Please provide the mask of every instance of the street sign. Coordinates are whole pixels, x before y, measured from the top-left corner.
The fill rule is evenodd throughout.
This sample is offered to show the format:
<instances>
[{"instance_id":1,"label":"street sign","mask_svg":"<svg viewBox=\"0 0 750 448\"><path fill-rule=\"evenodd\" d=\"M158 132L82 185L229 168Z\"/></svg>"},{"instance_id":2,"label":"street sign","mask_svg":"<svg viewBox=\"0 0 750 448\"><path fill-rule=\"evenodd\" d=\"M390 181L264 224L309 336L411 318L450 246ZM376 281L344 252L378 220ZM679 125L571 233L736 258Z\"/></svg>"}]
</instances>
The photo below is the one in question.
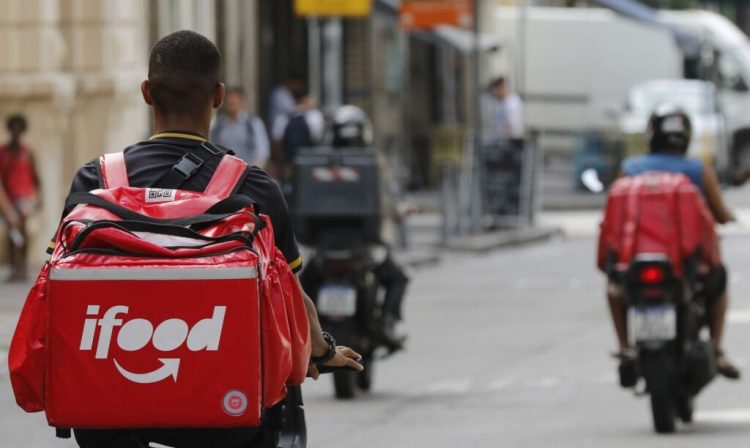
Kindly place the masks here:
<instances>
[{"instance_id":1,"label":"street sign","mask_svg":"<svg viewBox=\"0 0 750 448\"><path fill-rule=\"evenodd\" d=\"M449 25L467 28L472 26L473 22L473 11L472 2L468 0L403 0L400 12L400 22L403 28L408 29L429 29L439 25Z\"/></svg>"},{"instance_id":2,"label":"street sign","mask_svg":"<svg viewBox=\"0 0 750 448\"><path fill-rule=\"evenodd\" d=\"M302 16L335 16L358 17L365 17L371 14L372 6L372 0L295 0L294 5L296 14Z\"/></svg>"}]
</instances>

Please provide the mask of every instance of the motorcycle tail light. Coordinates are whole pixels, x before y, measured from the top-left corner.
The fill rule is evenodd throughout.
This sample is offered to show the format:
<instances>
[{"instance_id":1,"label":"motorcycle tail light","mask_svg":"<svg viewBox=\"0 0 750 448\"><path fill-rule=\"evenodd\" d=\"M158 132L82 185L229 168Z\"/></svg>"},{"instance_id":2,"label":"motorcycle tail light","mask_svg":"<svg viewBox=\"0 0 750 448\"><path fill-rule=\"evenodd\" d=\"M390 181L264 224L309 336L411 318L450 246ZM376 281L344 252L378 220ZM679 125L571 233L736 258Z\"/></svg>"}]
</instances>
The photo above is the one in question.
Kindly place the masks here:
<instances>
[{"instance_id":1,"label":"motorcycle tail light","mask_svg":"<svg viewBox=\"0 0 750 448\"><path fill-rule=\"evenodd\" d=\"M328 270L337 271L342 271L347 269L352 265L352 261L348 259L341 260L327 260L325 265Z\"/></svg>"},{"instance_id":2,"label":"motorcycle tail light","mask_svg":"<svg viewBox=\"0 0 750 448\"><path fill-rule=\"evenodd\" d=\"M640 280L643 284L650 285L654 285L662 283L665 279L666 275L663 268L659 266L647 266L642 268L640 272Z\"/></svg>"}]
</instances>

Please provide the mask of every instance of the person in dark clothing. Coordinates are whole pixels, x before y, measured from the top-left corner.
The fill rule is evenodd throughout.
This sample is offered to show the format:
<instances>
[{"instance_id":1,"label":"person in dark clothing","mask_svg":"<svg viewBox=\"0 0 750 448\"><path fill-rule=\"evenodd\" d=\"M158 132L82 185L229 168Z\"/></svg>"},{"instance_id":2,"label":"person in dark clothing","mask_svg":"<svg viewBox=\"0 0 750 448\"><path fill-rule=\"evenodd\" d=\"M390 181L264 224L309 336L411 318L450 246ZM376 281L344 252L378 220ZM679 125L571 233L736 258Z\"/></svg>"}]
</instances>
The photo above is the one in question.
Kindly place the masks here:
<instances>
[{"instance_id":1,"label":"person in dark clothing","mask_svg":"<svg viewBox=\"0 0 750 448\"><path fill-rule=\"evenodd\" d=\"M293 92L296 103L295 109L287 115L279 115L273 125L272 132L273 138L278 149L279 163L280 167L279 178L285 180L292 178L291 168L298 153L301 148L314 147L321 141L325 128L325 120L323 114L316 106L316 102L306 89L301 88Z\"/></svg>"},{"instance_id":2,"label":"person in dark clothing","mask_svg":"<svg viewBox=\"0 0 750 448\"><path fill-rule=\"evenodd\" d=\"M215 45L200 34L189 31L179 31L165 37L157 42L150 53L148 80L142 82L141 89L145 103L153 107L155 134L148 140L126 148L124 154L130 185L137 187L157 187L178 162L191 153L192 160L201 159L193 174L186 179L180 188L184 190L200 191L205 187L219 163L219 156L207 157L199 148L209 134L210 123L214 110L221 106L226 91L220 80L221 57ZM269 424L265 418L263 428L203 429L176 429L74 430L76 440L82 448L143 448L153 442L181 448L214 447L230 448L276 446L267 436ZM290 221L287 206L278 184L260 168L252 167L239 192L256 201L258 211L268 215L271 219L277 245L295 272L300 269L302 262ZM311 331L312 357L308 375L316 379L319 374L317 365L348 367L361 371L360 355L346 347L335 347L323 336L313 303L303 292ZM79 169L72 182L71 193L88 191L99 188L95 159Z\"/></svg>"}]
</instances>

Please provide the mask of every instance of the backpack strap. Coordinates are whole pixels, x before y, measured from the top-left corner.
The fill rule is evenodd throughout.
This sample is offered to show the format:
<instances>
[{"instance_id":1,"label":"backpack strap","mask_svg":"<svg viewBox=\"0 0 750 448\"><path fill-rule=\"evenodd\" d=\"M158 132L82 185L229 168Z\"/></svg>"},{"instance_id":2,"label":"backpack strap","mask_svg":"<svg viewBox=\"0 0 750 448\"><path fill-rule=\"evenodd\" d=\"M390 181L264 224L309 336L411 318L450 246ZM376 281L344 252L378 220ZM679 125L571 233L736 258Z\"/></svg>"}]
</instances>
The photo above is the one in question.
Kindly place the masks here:
<instances>
[{"instance_id":1,"label":"backpack strap","mask_svg":"<svg viewBox=\"0 0 750 448\"><path fill-rule=\"evenodd\" d=\"M244 181L248 173L248 165L242 160L234 156L228 155L224 155L204 192L207 195L215 196L221 198L226 198L237 191Z\"/></svg>"},{"instance_id":2,"label":"backpack strap","mask_svg":"<svg viewBox=\"0 0 750 448\"><path fill-rule=\"evenodd\" d=\"M99 166L97 173L99 177L99 183L102 188L129 187L129 181L123 152L105 154L100 157Z\"/></svg>"},{"instance_id":3,"label":"backpack strap","mask_svg":"<svg viewBox=\"0 0 750 448\"><path fill-rule=\"evenodd\" d=\"M227 152L207 141L204 141L197 150L188 152L166 173L154 184L160 188L173 189L178 189L200 169L208 159L217 156L223 156Z\"/></svg>"}]
</instances>

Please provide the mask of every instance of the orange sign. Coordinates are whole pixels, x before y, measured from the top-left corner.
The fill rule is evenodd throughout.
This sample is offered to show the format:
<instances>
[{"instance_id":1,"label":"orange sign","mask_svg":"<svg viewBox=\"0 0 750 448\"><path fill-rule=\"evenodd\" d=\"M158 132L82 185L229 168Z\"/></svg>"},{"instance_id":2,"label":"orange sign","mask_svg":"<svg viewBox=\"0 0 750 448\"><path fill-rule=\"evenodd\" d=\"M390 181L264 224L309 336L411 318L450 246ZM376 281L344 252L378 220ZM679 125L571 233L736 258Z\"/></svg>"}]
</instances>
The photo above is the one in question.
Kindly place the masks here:
<instances>
[{"instance_id":1,"label":"orange sign","mask_svg":"<svg viewBox=\"0 0 750 448\"><path fill-rule=\"evenodd\" d=\"M473 9L471 0L403 0L400 12L400 24L406 29L428 29L438 25L449 25L463 27L470 27L473 23Z\"/></svg>"}]
</instances>

